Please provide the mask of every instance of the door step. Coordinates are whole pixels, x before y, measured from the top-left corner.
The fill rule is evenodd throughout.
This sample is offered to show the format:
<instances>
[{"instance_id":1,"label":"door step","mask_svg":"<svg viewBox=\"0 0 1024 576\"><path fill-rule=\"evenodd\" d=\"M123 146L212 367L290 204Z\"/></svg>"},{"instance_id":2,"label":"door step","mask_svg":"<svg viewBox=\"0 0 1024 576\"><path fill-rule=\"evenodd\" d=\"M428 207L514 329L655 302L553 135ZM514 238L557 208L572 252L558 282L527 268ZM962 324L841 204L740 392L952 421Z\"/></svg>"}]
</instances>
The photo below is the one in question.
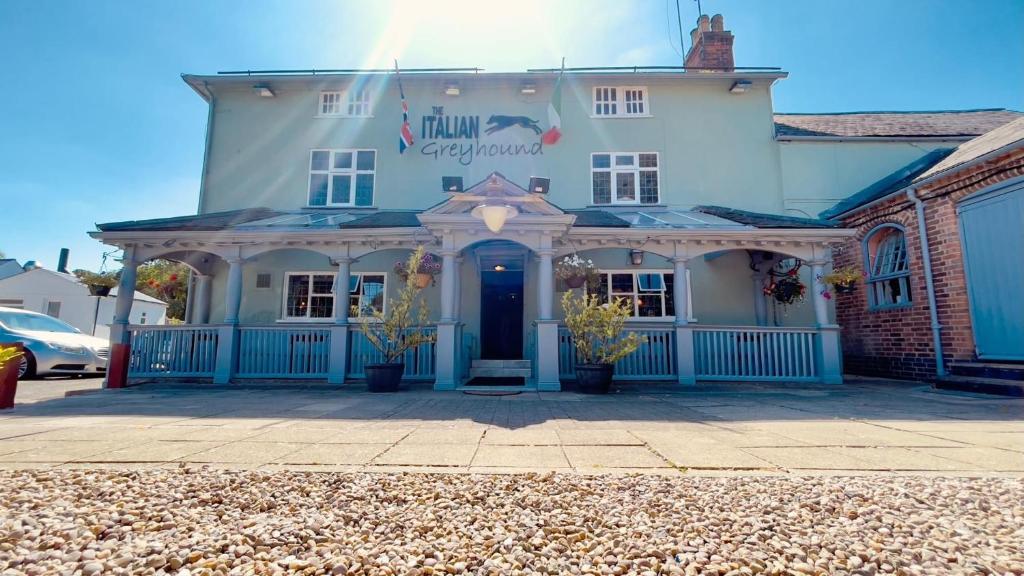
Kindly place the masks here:
<instances>
[{"instance_id":1,"label":"door step","mask_svg":"<svg viewBox=\"0 0 1024 576\"><path fill-rule=\"evenodd\" d=\"M532 364L530 360L504 360L474 359L471 364L470 373L470 378L511 378L526 379L532 377Z\"/></svg>"},{"instance_id":2,"label":"door step","mask_svg":"<svg viewBox=\"0 0 1024 576\"><path fill-rule=\"evenodd\" d=\"M1024 383L1024 364L988 362L953 362L949 364L951 375L982 378L993 378L1020 382Z\"/></svg>"},{"instance_id":3,"label":"door step","mask_svg":"<svg viewBox=\"0 0 1024 576\"><path fill-rule=\"evenodd\" d=\"M1024 397L1024 382L997 378L991 378L953 375L933 380L933 386L937 389L980 393L1014 397Z\"/></svg>"}]
</instances>

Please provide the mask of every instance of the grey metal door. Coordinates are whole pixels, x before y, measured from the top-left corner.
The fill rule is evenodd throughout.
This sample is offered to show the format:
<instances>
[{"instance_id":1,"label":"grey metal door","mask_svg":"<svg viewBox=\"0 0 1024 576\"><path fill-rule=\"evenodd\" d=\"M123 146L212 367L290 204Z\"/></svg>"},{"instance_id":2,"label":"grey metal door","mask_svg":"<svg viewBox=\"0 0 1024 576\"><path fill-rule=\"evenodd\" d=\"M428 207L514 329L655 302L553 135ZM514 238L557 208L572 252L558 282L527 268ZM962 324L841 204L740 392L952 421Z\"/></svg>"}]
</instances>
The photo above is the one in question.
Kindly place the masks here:
<instances>
[{"instance_id":1,"label":"grey metal door","mask_svg":"<svg viewBox=\"0 0 1024 576\"><path fill-rule=\"evenodd\" d=\"M978 358L993 360L1024 360L1024 182L1019 181L972 197L962 202L958 208L972 323Z\"/></svg>"}]
</instances>

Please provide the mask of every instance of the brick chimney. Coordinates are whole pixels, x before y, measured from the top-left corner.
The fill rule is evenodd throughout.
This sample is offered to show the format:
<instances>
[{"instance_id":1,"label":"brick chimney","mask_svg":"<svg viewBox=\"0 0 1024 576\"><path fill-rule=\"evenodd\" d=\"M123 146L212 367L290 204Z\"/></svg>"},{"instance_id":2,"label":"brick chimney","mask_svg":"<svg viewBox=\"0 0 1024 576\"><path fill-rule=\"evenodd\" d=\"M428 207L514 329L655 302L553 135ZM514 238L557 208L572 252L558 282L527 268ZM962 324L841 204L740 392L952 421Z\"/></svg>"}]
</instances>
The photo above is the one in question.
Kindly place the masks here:
<instances>
[{"instance_id":1,"label":"brick chimney","mask_svg":"<svg viewBox=\"0 0 1024 576\"><path fill-rule=\"evenodd\" d=\"M701 72L732 72L734 68L733 45L734 35L729 31L724 30L724 19L721 14L717 14L710 18L706 15L701 15L697 21L697 27L691 31L691 46L685 58L684 65L689 68L707 68Z\"/></svg>"}]
</instances>

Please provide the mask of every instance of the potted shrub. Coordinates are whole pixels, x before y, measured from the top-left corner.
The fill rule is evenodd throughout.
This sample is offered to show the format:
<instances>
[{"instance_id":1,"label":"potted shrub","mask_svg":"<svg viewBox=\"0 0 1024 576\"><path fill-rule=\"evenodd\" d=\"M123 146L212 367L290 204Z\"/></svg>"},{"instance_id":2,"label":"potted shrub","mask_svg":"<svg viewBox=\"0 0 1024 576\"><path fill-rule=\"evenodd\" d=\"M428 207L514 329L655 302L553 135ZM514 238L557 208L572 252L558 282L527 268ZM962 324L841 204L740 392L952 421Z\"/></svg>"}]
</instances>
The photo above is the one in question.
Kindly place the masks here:
<instances>
[{"instance_id":1,"label":"potted shrub","mask_svg":"<svg viewBox=\"0 0 1024 576\"><path fill-rule=\"evenodd\" d=\"M88 287L91 295L96 296L108 296L112 288L117 285L118 281L117 275L113 273L98 273L86 270L79 269L74 271L74 275L84 284Z\"/></svg>"},{"instance_id":2,"label":"potted shrub","mask_svg":"<svg viewBox=\"0 0 1024 576\"><path fill-rule=\"evenodd\" d=\"M429 253L424 253L419 263L415 268L411 268L408 262L401 261L396 263L394 267L395 274L404 281L408 281L410 276L414 279L417 287L422 289L434 284L436 275L440 273L442 268L442 263L437 257ZM411 275L409 270L416 270Z\"/></svg>"},{"instance_id":3,"label":"potted shrub","mask_svg":"<svg viewBox=\"0 0 1024 576\"><path fill-rule=\"evenodd\" d=\"M854 266L848 266L835 269L821 278L823 283L831 286L837 293L844 294L852 293L856 288L857 282L863 279L863 273Z\"/></svg>"},{"instance_id":4,"label":"potted shrub","mask_svg":"<svg viewBox=\"0 0 1024 576\"><path fill-rule=\"evenodd\" d=\"M23 354L21 350L21 344L17 343L0 344L0 409L4 409L13 408L16 391L21 360Z\"/></svg>"},{"instance_id":5,"label":"potted shrub","mask_svg":"<svg viewBox=\"0 0 1024 576\"><path fill-rule=\"evenodd\" d=\"M366 364L365 371L369 392L397 392L404 368L401 358L405 351L436 340L436 335L427 333L424 328L428 320L429 310L422 296L420 283L417 274L406 274L405 283L396 298L390 299L385 307L385 312L373 311L373 316L361 325L362 330L367 339L383 356L383 363ZM405 270L418 270L425 256L424 249L420 247L408 258Z\"/></svg>"},{"instance_id":6,"label":"potted shrub","mask_svg":"<svg viewBox=\"0 0 1024 576\"><path fill-rule=\"evenodd\" d=\"M556 277L564 281L569 288L580 288L589 281L596 277L596 269L592 261L593 260L581 258L578 254L574 253L563 258L556 264L555 271Z\"/></svg>"},{"instance_id":7,"label":"potted shrub","mask_svg":"<svg viewBox=\"0 0 1024 576\"><path fill-rule=\"evenodd\" d=\"M562 307L565 314L565 323L572 336L577 356L576 373L579 392L604 395L610 390L615 362L636 350L641 339L633 332L622 335L626 320L631 316L631 306L624 300L619 298L608 304L602 304L596 294L577 294L567 290L562 299Z\"/></svg>"}]
</instances>

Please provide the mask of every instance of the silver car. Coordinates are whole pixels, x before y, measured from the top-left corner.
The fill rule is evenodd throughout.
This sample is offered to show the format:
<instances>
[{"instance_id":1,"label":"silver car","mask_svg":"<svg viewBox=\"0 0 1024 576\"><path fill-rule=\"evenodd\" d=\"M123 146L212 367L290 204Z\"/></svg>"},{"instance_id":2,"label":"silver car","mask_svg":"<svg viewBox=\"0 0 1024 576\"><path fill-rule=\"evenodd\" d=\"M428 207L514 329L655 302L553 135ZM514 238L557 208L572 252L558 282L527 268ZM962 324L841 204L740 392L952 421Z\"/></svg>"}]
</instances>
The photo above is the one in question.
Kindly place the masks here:
<instances>
[{"instance_id":1,"label":"silver car","mask_svg":"<svg viewBox=\"0 0 1024 576\"><path fill-rule=\"evenodd\" d=\"M18 309L0 307L0 343L22 342L25 352L19 369L19 380L45 375L71 375L100 374L105 373L109 351L107 341L96 337L83 334L71 325L46 315Z\"/></svg>"}]
</instances>

